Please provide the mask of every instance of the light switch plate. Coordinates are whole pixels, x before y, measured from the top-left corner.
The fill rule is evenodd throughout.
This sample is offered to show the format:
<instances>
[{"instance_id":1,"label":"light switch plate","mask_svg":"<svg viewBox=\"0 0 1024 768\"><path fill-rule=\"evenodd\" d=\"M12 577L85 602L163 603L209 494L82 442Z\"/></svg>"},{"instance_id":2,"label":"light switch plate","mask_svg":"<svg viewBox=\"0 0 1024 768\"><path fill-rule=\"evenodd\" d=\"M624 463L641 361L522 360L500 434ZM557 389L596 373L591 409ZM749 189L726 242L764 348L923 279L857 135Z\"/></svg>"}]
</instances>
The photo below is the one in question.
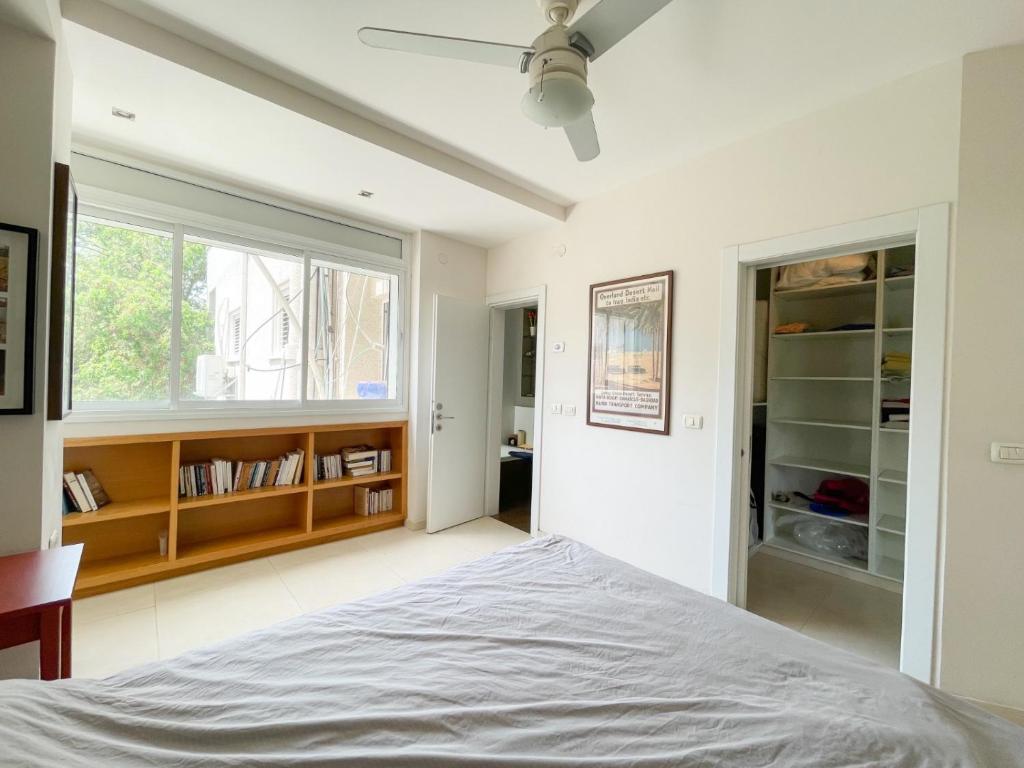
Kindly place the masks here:
<instances>
[{"instance_id":1,"label":"light switch plate","mask_svg":"<svg viewBox=\"0 0 1024 768\"><path fill-rule=\"evenodd\" d=\"M564 352L565 348L565 342L559 341L561 342L554 342L552 345L552 353L560 353Z\"/></svg>"},{"instance_id":2,"label":"light switch plate","mask_svg":"<svg viewBox=\"0 0 1024 768\"><path fill-rule=\"evenodd\" d=\"M691 414L686 414L684 417L684 424L685 428L699 430L703 428L703 416Z\"/></svg>"},{"instance_id":3,"label":"light switch plate","mask_svg":"<svg viewBox=\"0 0 1024 768\"><path fill-rule=\"evenodd\" d=\"M576 405L564 405L564 415L569 416L576 416Z\"/></svg>"},{"instance_id":4,"label":"light switch plate","mask_svg":"<svg viewBox=\"0 0 1024 768\"><path fill-rule=\"evenodd\" d=\"M551 406L551 413L555 415L561 415L563 411L563 406L559 403L553 403Z\"/></svg>"},{"instance_id":5,"label":"light switch plate","mask_svg":"<svg viewBox=\"0 0 1024 768\"><path fill-rule=\"evenodd\" d=\"M1002 463L1015 464L1024 466L1024 443L994 443L991 444L990 458L993 462Z\"/></svg>"}]
</instances>

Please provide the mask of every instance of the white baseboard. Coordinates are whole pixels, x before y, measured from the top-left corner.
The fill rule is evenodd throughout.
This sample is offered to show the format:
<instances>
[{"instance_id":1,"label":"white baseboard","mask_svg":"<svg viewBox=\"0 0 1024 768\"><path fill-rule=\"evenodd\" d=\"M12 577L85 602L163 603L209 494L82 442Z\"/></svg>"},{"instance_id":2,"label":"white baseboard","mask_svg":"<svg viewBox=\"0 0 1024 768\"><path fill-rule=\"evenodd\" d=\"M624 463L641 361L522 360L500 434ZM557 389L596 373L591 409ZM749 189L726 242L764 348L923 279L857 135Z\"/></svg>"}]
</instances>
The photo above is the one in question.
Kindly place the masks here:
<instances>
[{"instance_id":1,"label":"white baseboard","mask_svg":"<svg viewBox=\"0 0 1024 768\"><path fill-rule=\"evenodd\" d=\"M1002 718L1023 726L1024 726L1024 710L988 702L967 697L960 697L965 700Z\"/></svg>"},{"instance_id":2,"label":"white baseboard","mask_svg":"<svg viewBox=\"0 0 1024 768\"><path fill-rule=\"evenodd\" d=\"M405 523L405 527L411 530L416 531L425 529L426 521L424 520L416 520L406 519Z\"/></svg>"}]
</instances>

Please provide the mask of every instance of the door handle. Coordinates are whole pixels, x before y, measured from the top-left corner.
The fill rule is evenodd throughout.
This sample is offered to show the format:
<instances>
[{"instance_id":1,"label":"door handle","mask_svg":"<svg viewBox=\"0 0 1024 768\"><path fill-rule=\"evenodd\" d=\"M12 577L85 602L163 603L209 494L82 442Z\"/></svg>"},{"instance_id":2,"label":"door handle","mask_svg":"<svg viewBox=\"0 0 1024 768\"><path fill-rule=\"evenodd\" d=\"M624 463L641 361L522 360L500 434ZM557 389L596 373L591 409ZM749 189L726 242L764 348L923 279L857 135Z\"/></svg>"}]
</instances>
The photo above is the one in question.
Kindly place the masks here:
<instances>
[{"instance_id":1,"label":"door handle","mask_svg":"<svg viewBox=\"0 0 1024 768\"><path fill-rule=\"evenodd\" d=\"M439 414L435 416L438 421L443 420L449 420L454 419L457 417L451 416L443 416Z\"/></svg>"}]
</instances>

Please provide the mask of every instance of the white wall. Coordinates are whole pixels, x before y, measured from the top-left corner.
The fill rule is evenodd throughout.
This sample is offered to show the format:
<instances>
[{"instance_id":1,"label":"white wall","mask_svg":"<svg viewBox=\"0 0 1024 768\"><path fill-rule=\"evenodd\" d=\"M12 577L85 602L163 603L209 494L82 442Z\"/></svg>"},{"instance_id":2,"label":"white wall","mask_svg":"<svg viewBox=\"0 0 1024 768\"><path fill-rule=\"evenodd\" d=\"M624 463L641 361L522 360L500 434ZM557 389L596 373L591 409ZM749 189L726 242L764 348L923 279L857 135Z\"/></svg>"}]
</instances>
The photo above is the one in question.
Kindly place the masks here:
<instances>
[{"instance_id":1,"label":"white wall","mask_svg":"<svg viewBox=\"0 0 1024 768\"><path fill-rule=\"evenodd\" d=\"M1024 282L1024 89L1024 44L968 55L964 62L959 198L952 304L948 433L945 577L943 594L940 679L943 687L982 700L1024 709L1024 467L989 462L990 441L1024 442L1024 323L1020 316Z\"/></svg>"},{"instance_id":2,"label":"white wall","mask_svg":"<svg viewBox=\"0 0 1024 768\"><path fill-rule=\"evenodd\" d=\"M427 232L417 234L414 250L415 259L412 283L412 351L410 391L410 488L407 526L422 527L426 520L427 460L430 432L430 405L432 374L431 360L432 356L433 301L434 294L485 301L486 253L483 249Z\"/></svg>"},{"instance_id":3,"label":"white wall","mask_svg":"<svg viewBox=\"0 0 1024 768\"><path fill-rule=\"evenodd\" d=\"M39 2L5 5L0 11L0 69L3 73L3 97L0 101L0 177L9 181L0 186L0 221L36 228L39 232L37 259L33 405L31 416L0 416L0 555L44 547L53 529L60 524L60 485L48 483L60 462L60 426L45 422L46 369L52 192L52 167L54 160L66 160L70 137L67 118L70 113L70 73L65 55L58 56L58 43L42 34L54 31L53 21L59 16L56 1L43 6ZM37 650L33 644L0 652L0 677L33 676L37 673ZM7 23L11 17L20 23L29 18L31 31Z\"/></svg>"},{"instance_id":4,"label":"white wall","mask_svg":"<svg viewBox=\"0 0 1024 768\"><path fill-rule=\"evenodd\" d=\"M961 65L954 61L712 153L690 163L575 206L567 223L492 250L488 259L488 294L544 283L548 286L547 339L566 342L566 352L554 356L545 350L546 401L576 404L577 416L549 416L545 425L540 523L543 530L567 534L656 573L705 591L710 587L717 364L720 252L723 247L956 199ZM585 425L588 284L663 270L675 269L671 436L664 437L590 427ZM704 431L682 430L682 413L703 414ZM568 246L564 257L555 255L559 244Z\"/></svg>"}]
</instances>

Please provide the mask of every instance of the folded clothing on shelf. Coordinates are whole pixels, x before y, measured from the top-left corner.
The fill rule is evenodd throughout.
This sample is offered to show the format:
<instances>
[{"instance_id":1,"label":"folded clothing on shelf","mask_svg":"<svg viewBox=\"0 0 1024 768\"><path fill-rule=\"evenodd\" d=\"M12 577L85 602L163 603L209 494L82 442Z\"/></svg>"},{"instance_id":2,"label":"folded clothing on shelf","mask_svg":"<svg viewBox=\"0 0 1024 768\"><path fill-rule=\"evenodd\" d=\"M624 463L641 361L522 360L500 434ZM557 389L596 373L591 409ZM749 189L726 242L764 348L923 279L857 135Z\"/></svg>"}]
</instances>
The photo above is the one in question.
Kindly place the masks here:
<instances>
[{"instance_id":1,"label":"folded clothing on shelf","mask_svg":"<svg viewBox=\"0 0 1024 768\"><path fill-rule=\"evenodd\" d=\"M868 252L811 261L785 266L780 269L776 289L781 291L862 282L872 276L874 271L874 256Z\"/></svg>"},{"instance_id":2,"label":"folded clothing on shelf","mask_svg":"<svg viewBox=\"0 0 1024 768\"><path fill-rule=\"evenodd\" d=\"M810 323L802 322L793 322L782 324L776 327L774 332L777 334L789 334L802 333L808 331L811 327Z\"/></svg>"},{"instance_id":3,"label":"folded clothing on shelf","mask_svg":"<svg viewBox=\"0 0 1024 768\"><path fill-rule=\"evenodd\" d=\"M909 374L911 369L911 356L909 353L893 352L887 352L883 354L882 367L882 373L886 375L894 375L899 376Z\"/></svg>"},{"instance_id":4,"label":"folded clothing on shelf","mask_svg":"<svg viewBox=\"0 0 1024 768\"><path fill-rule=\"evenodd\" d=\"M825 479L821 482L817 490L812 496L799 492L793 494L810 502L809 507L811 511L832 516L840 517L852 514L856 515L867 514L869 510L869 486L860 479L847 477Z\"/></svg>"},{"instance_id":5,"label":"folded clothing on shelf","mask_svg":"<svg viewBox=\"0 0 1024 768\"><path fill-rule=\"evenodd\" d=\"M910 413L910 397L905 398L891 398L883 399L881 403L881 414L882 426L889 428L895 425L909 425ZM903 426L896 426L896 428L908 428Z\"/></svg>"},{"instance_id":6,"label":"folded clothing on shelf","mask_svg":"<svg viewBox=\"0 0 1024 768\"><path fill-rule=\"evenodd\" d=\"M886 268L886 277L899 277L913 275L915 270L913 265L907 265L905 266L890 266Z\"/></svg>"},{"instance_id":7,"label":"folded clothing on shelf","mask_svg":"<svg viewBox=\"0 0 1024 768\"><path fill-rule=\"evenodd\" d=\"M830 331L843 331L866 330L873 330L876 325L872 322L863 322L861 323L848 323L829 328Z\"/></svg>"}]
</instances>

